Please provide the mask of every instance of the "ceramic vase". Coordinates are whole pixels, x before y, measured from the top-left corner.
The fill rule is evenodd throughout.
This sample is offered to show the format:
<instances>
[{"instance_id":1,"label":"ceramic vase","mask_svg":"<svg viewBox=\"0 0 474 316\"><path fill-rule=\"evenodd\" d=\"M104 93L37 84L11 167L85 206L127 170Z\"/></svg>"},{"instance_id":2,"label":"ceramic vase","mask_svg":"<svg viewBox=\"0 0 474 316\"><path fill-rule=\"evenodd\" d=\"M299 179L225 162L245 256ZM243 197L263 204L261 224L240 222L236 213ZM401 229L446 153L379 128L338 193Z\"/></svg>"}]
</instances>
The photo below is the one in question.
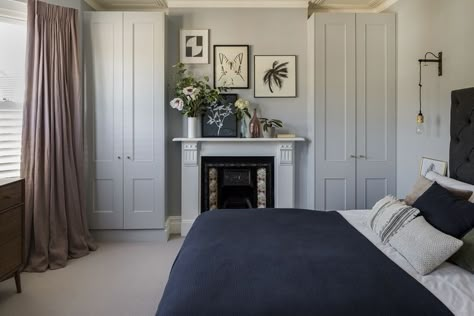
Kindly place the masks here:
<instances>
[{"instance_id":1,"label":"ceramic vase","mask_svg":"<svg viewBox=\"0 0 474 316\"><path fill-rule=\"evenodd\" d=\"M188 117L187 125L188 129L188 138L197 138L197 128L198 124L197 119L196 117Z\"/></svg>"},{"instance_id":2,"label":"ceramic vase","mask_svg":"<svg viewBox=\"0 0 474 316\"><path fill-rule=\"evenodd\" d=\"M240 121L240 137L242 138L246 138L247 136L247 124L245 118L242 118Z\"/></svg>"},{"instance_id":3,"label":"ceramic vase","mask_svg":"<svg viewBox=\"0 0 474 316\"><path fill-rule=\"evenodd\" d=\"M276 128L274 127L270 127L266 129L268 130L263 132L265 138L275 138L276 136Z\"/></svg>"}]
</instances>

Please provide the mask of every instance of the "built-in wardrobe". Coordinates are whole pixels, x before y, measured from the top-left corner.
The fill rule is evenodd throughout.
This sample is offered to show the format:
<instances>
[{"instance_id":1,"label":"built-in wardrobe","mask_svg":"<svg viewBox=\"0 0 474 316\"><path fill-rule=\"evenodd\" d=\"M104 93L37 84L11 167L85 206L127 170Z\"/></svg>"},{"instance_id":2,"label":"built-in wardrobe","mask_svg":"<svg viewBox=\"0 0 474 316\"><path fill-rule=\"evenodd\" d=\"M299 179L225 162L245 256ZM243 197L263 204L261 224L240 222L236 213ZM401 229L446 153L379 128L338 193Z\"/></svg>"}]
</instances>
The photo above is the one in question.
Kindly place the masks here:
<instances>
[{"instance_id":1,"label":"built-in wardrobe","mask_svg":"<svg viewBox=\"0 0 474 316\"><path fill-rule=\"evenodd\" d=\"M310 153L314 168L310 168L314 175L313 194L315 208L322 210L369 209L383 196L396 193L396 20L394 14L353 14L317 13L312 15L308 21L308 72L309 89L310 135L313 140Z\"/></svg>"},{"instance_id":2,"label":"built-in wardrobe","mask_svg":"<svg viewBox=\"0 0 474 316\"><path fill-rule=\"evenodd\" d=\"M87 12L84 16L84 90L86 114L88 173L88 221L91 229L133 230L138 229L163 229L165 217L165 92L165 17L163 13L153 12Z\"/></svg>"}]
</instances>

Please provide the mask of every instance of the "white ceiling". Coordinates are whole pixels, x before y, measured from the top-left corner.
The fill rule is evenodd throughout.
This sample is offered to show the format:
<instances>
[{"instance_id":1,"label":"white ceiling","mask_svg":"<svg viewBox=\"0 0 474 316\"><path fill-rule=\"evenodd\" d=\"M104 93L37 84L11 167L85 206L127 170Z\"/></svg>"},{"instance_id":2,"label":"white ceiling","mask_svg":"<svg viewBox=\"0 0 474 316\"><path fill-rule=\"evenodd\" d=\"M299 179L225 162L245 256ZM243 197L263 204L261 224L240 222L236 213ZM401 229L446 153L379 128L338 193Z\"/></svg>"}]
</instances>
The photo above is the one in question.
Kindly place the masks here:
<instances>
[{"instance_id":1,"label":"white ceiling","mask_svg":"<svg viewBox=\"0 0 474 316\"><path fill-rule=\"evenodd\" d=\"M169 8L181 8L186 7L191 8L231 7L264 8L304 8L308 7L313 10L322 11L359 12L380 12L399 0L84 0L97 10L129 10L133 9L140 10L161 10Z\"/></svg>"}]
</instances>

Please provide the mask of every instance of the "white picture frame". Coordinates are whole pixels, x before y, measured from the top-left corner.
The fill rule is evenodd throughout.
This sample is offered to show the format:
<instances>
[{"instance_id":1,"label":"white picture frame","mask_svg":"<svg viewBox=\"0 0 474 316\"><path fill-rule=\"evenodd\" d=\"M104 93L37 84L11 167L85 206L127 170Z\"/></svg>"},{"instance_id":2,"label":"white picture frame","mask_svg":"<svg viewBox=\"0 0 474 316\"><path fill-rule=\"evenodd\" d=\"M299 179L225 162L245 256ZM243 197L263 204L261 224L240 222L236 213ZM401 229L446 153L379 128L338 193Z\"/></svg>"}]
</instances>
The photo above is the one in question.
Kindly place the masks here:
<instances>
[{"instance_id":1,"label":"white picture frame","mask_svg":"<svg viewBox=\"0 0 474 316\"><path fill-rule=\"evenodd\" d=\"M422 157L421 159L420 168L420 175L425 176L429 171L433 171L441 175L446 176L447 174L447 162L445 161L435 159L426 157Z\"/></svg>"},{"instance_id":2,"label":"white picture frame","mask_svg":"<svg viewBox=\"0 0 474 316\"><path fill-rule=\"evenodd\" d=\"M181 63L188 64L209 64L209 30L180 30L180 59Z\"/></svg>"},{"instance_id":3,"label":"white picture frame","mask_svg":"<svg viewBox=\"0 0 474 316\"><path fill-rule=\"evenodd\" d=\"M297 76L296 55L254 55L254 94L255 98L293 98L297 97Z\"/></svg>"}]
</instances>

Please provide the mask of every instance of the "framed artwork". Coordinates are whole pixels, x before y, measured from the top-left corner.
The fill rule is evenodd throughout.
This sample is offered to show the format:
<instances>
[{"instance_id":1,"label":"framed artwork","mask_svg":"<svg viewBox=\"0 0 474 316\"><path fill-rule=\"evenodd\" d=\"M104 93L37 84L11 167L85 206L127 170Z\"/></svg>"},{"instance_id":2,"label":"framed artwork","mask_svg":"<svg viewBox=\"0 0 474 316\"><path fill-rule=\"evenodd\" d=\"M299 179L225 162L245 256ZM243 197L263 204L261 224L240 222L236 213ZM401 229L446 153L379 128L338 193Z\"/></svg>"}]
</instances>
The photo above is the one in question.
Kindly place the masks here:
<instances>
[{"instance_id":1,"label":"framed artwork","mask_svg":"<svg viewBox=\"0 0 474 316\"><path fill-rule=\"evenodd\" d=\"M214 88L222 87L226 87L230 89L249 89L249 45L214 45Z\"/></svg>"},{"instance_id":2,"label":"framed artwork","mask_svg":"<svg viewBox=\"0 0 474 316\"><path fill-rule=\"evenodd\" d=\"M296 55L254 55L254 83L255 87L254 92L256 98L293 98L297 96L296 89Z\"/></svg>"},{"instance_id":3,"label":"framed artwork","mask_svg":"<svg viewBox=\"0 0 474 316\"><path fill-rule=\"evenodd\" d=\"M201 121L202 137L238 137L237 120L235 110L235 103L238 98L237 94L221 94L223 100L209 107L203 116Z\"/></svg>"},{"instance_id":4,"label":"framed artwork","mask_svg":"<svg viewBox=\"0 0 474 316\"><path fill-rule=\"evenodd\" d=\"M180 30L180 61L185 64L205 64L209 63L209 30Z\"/></svg>"},{"instance_id":5,"label":"framed artwork","mask_svg":"<svg viewBox=\"0 0 474 316\"><path fill-rule=\"evenodd\" d=\"M423 156L421 160L420 171L420 175L425 176L429 171L433 171L441 175L446 176L447 172L447 162L430 158L424 157Z\"/></svg>"}]
</instances>

